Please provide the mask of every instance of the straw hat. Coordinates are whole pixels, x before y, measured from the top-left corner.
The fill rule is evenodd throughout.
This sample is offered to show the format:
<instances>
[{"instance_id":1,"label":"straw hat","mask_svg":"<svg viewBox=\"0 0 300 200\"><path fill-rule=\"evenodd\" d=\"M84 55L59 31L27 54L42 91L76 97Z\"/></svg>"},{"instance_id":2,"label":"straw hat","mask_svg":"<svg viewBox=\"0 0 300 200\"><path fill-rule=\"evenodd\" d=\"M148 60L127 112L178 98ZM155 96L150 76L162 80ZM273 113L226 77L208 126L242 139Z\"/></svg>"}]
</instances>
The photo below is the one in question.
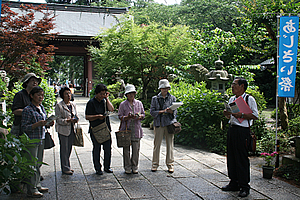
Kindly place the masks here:
<instances>
[{"instance_id":1,"label":"straw hat","mask_svg":"<svg viewBox=\"0 0 300 200\"><path fill-rule=\"evenodd\" d=\"M165 88L171 88L171 87L168 80L166 79L162 79L159 81L159 85L158 89Z\"/></svg>"},{"instance_id":2,"label":"straw hat","mask_svg":"<svg viewBox=\"0 0 300 200\"><path fill-rule=\"evenodd\" d=\"M125 88L125 95L129 93L134 92L136 93L136 90L134 85L130 84L128 84Z\"/></svg>"}]
</instances>

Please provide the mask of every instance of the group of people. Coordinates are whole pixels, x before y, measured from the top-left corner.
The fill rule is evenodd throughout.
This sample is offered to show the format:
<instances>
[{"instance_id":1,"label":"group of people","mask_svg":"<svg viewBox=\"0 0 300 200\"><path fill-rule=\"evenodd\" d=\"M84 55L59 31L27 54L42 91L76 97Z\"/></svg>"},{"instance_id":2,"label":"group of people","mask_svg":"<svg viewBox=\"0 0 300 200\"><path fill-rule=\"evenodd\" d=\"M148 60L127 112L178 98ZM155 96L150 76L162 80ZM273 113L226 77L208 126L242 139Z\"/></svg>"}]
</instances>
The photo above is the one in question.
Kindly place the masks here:
<instances>
[{"instance_id":1,"label":"group of people","mask_svg":"<svg viewBox=\"0 0 300 200\"><path fill-rule=\"evenodd\" d=\"M54 125L54 122L46 124L47 114L42 104L44 97L44 92L42 88L38 86L42 80L33 73L29 73L22 80L24 89L16 94L13 103L12 110L15 117L11 133L18 136L24 133L31 139L41 139L34 147L29 148L29 152L41 162L43 159L44 141L46 128ZM227 164L230 183L226 186L222 187L222 191L240 191L239 196L244 197L248 196L250 188L249 184L250 180L250 165L248 157L247 145L247 141L250 141L250 131L249 127L258 116L257 106L254 98L250 95L248 99L248 104L253 113L231 113L224 110L224 114L229 120L230 126L228 131L227 144ZM159 94L153 97L151 101L150 113L154 119L153 123L154 129L154 145L151 171L156 172L159 166L160 148L163 137L165 137L166 143L166 163L169 173L174 173L174 156L173 152L174 140L174 134L168 134L167 126L176 122L177 110L172 110L169 108L177 99L169 93L171 87L167 79L163 79L159 81ZM131 129L131 145L127 147L123 147L123 166L126 174L138 174L138 168L140 145L140 141L143 136L143 130L141 126L141 121L146 116L142 102L136 99L136 87L130 84L125 87L125 96L128 98L120 104L118 111L118 116L121 122L120 130ZM112 140L110 139L102 143L98 142L93 133L93 128L105 122L111 132L110 120L107 113L115 110L108 97L109 93L107 87L103 84L98 84L95 88L95 96L87 102L85 113L85 117L89 122L89 131L93 146L92 155L94 167L96 174L101 175L103 174L100 158L101 145L103 146L104 154L104 166L103 170L108 173L113 173L111 166L111 148ZM70 158L75 132L75 125L79 120L75 104L71 101L72 95L70 88L64 86L59 92L62 101L55 105L55 114L57 118L55 125L59 137L60 147L60 156L62 174L71 175L75 172L70 168ZM44 192L48 192L48 188L40 186L40 169L41 165L38 161L35 167L36 171L29 181L27 188L27 195L33 197L42 197ZM230 98L229 103L241 96L245 99L247 95L245 92L248 85L245 79L238 77L232 83L232 91L235 96ZM241 122L237 118L247 119Z\"/></svg>"},{"instance_id":2,"label":"group of people","mask_svg":"<svg viewBox=\"0 0 300 200\"><path fill-rule=\"evenodd\" d=\"M18 137L24 133L31 139L39 139L40 141L33 146L28 148L29 153L27 154L27 158L35 162L35 172L28 181L27 188L27 195L31 197L42 197L44 192L48 192L48 188L41 186L40 179L41 181L40 170L41 164L43 160L44 148L46 129L54 125L54 121L47 123L47 114L42 104L44 97L44 90L39 86L41 79L33 73L29 73L24 76L22 85L23 89L16 94L13 101L12 112L14 115L14 120L11 132L14 135ZM62 173L70 175L74 172L70 167L70 159L75 130L75 125L78 121L78 117L75 104L71 100L72 96L70 88L64 87L60 89L59 94L62 99L55 107L56 123L56 129L58 133L60 144L60 156Z\"/></svg>"},{"instance_id":3,"label":"group of people","mask_svg":"<svg viewBox=\"0 0 300 200\"><path fill-rule=\"evenodd\" d=\"M176 98L168 92L171 87L167 79L163 79L159 81L159 90L161 91L158 95L153 97L151 103L150 113L154 118L154 131L155 133L152 166L151 171L156 172L159 165L159 156L161 143L164 136L165 136L167 143L166 164L170 173L174 173L174 157L173 153L174 135L168 133L166 126L176 122L176 115L177 111L168 108L176 101ZM138 174L138 166L140 146L140 141L143 136L143 131L141 125L141 120L143 120L145 116L144 106L141 101L135 99L136 93L136 89L134 85L128 84L125 88L125 96L128 98L120 104L118 111L118 116L121 122L120 130L131 130L131 145L123 148L123 166L126 174ZM93 128L105 122L111 132L111 128L109 118L106 114L106 111L113 111L114 109L108 97L109 93L106 86L103 84L98 84L95 89L95 97L88 101L85 112L86 118L90 123L89 133L93 144L93 161L96 174L102 175L103 173L100 158L101 145L103 146L104 152L104 172L111 173L114 171L110 168L111 158L111 139L106 141L102 144L98 143L93 133Z\"/></svg>"}]
</instances>

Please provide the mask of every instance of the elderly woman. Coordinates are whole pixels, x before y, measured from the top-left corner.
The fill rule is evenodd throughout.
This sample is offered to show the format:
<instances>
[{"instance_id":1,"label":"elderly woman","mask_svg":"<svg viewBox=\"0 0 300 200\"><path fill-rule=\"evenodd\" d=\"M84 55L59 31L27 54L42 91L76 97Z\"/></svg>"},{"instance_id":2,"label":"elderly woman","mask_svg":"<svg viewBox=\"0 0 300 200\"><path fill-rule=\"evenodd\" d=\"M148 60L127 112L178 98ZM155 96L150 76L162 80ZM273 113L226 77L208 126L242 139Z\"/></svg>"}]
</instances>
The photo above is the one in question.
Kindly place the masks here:
<instances>
[{"instance_id":1,"label":"elderly woman","mask_svg":"<svg viewBox=\"0 0 300 200\"><path fill-rule=\"evenodd\" d=\"M90 124L89 131L90 135L93 145L93 149L92 151L94 167L97 175L103 175L102 166L100 162L100 158L101 146L103 146L104 152L104 171L108 173L113 173L113 171L110 167L111 163L111 144L112 140L110 139L102 143L98 142L93 132L92 128L96 127L102 123L106 123L107 127L111 131L110 121L108 116L106 116L106 111L114 111L114 108L110 101L108 97L109 93L106 85L102 84L98 84L95 89L95 96L87 102L85 113L86 117Z\"/></svg>"},{"instance_id":2,"label":"elderly woman","mask_svg":"<svg viewBox=\"0 0 300 200\"><path fill-rule=\"evenodd\" d=\"M119 109L118 115L120 120L122 124L120 130L125 130L127 123L127 128L131 130L131 138L132 154L130 158L130 146L126 147L123 147L123 163L126 175L131 173L136 174L138 173L138 165L140 145L140 140L143 135L141 124L141 120L145 117L144 107L141 101L135 99L136 91L134 85L129 84L125 88L125 96L128 98L120 104Z\"/></svg>"},{"instance_id":3,"label":"elderly woman","mask_svg":"<svg viewBox=\"0 0 300 200\"><path fill-rule=\"evenodd\" d=\"M76 107L74 103L70 101L71 99L71 92L69 88L67 87L63 87L59 92L60 96L63 100L57 104L56 103L55 110L55 115L57 116L56 125L56 130L58 133L60 144L60 157L61 167L62 173L68 175L72 175L74 171L71 169L70 164L70 158L75 132L75 125L78 121L77 113L76 111Z\"/></svg>"},{"instance_id":4,"label":"elderly woman","mask_svg":"<svg viewBox=\"0 0 300 200\"><path fill-rule=\"evenodd\" d=\"M47 115L42 103L44 99L44 92L42 88L38 86L33 87L29 94L30 100L31 98L31 103L23 109L22 114L22 118L21 125L23 130L27 135L31 139L40 139L40 142L34 145L34 147L29 147L28 149L31 154L30 158L38 158L35 166L35 172L28 182L27 187L27 195L31 197L41 197L43 196L42 192L48 192L48 188L41 186L40 181L40 172L41 162L43 161L44 145L45 133L46 117ZM55 124L52 121L50 125Z\"/></svg>"},{"instance_id":5,"label":"elderly woman","mask_svg":"<svg viewBox=\"0 0 300 200\"><path fill-rule=\"evenodd\" d=\"M168 134L167 126L177 122L176 119L177 110L172 111L169 107L175 102L176 102L176 98L168 92L171 87L167 79L163 79L159 81L159 88L161 92L156 96L152 97L150 109L150 114L155 118L153 123L155 136L154 137L154 146L153 153L152 166L151 171L156 172L159 165L159 161L160 147L164 135L165 137L167 148L166 156L166 164L168 168L169 173L174 173L174 157L173 153L174 139L174 134Z\"/></svg>"}]
</instances>

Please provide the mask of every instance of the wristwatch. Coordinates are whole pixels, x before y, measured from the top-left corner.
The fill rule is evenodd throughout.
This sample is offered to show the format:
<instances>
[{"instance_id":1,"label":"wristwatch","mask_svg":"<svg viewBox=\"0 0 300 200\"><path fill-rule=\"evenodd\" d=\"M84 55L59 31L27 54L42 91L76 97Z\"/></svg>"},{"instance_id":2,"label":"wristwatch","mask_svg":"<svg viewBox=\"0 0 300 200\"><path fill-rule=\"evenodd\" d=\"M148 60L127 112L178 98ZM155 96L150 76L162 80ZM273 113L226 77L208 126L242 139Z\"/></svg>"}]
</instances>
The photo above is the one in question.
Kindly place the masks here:
<instances>
[{"instance_id":1,"label":"wristwatch","mask_svg":"<svg viewBox=\"0 0 300 200\"><path fill-rule=\"evenodd\" d=\"M242 113L241 118L244 118L244 113Z\"/></svg>"}]
</instances>

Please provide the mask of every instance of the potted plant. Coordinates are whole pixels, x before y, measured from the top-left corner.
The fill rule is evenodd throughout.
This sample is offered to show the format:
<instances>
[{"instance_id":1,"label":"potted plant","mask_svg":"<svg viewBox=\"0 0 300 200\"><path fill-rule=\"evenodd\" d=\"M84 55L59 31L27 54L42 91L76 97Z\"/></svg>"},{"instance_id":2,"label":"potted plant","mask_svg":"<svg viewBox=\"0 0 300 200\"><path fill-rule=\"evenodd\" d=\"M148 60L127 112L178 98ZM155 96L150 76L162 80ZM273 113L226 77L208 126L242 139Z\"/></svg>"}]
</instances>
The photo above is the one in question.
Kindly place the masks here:
<instances>
[{"instance_id":1,"label":"potted plant","mask_svg":"<svg viewBox=\"0 0 300 200\"><path fill-rule=\"evenodd\" d=\"M265 165L262 166L263 170L263 178L270 179L271 179L273 174L274 168L274 166L270 164L273 162L273 158L278 154L275 150L274 152L270 154L271 153L261 153L261 156L260 157L264 158L265 162L266 162Z\"/></svg>"}]
</instances>

